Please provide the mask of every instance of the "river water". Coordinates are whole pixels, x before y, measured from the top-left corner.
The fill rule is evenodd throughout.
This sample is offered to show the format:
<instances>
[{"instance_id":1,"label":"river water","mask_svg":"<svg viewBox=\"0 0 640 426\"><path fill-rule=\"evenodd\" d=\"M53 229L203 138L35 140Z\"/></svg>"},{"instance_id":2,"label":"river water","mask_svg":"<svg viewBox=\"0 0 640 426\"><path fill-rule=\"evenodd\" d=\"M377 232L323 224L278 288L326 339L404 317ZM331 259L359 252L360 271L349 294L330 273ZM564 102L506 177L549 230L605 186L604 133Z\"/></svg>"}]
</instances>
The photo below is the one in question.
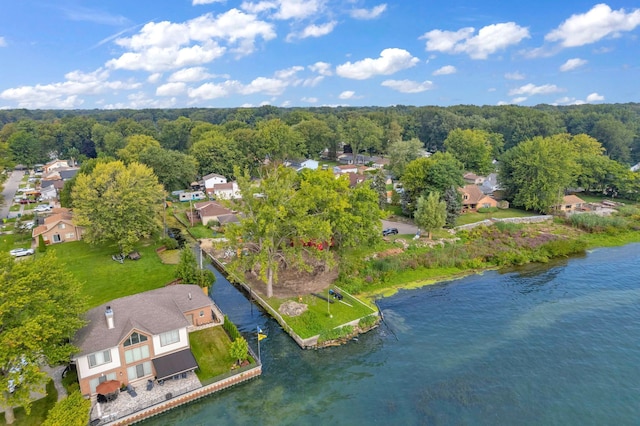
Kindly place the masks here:
<instances>
[{"instance_id":1,"label":"river water","mask_svg":"<svg viewBox=\"0 0 640 426\"><path fill-rule=\"evenodd\" d=\"M589 425L640 425L640 244L616 248L597 249L582 257L499 272L490 272L415 290L408 290L379 301L386 324L344 346L316 351L303 351L269 318L218 275L212 297L256 347L255 329L259 325L269 337L260 342L264 376L144 422L155 425L228 425L254 424L275 425L448 424Z\"/></svg>"}]
</instances>

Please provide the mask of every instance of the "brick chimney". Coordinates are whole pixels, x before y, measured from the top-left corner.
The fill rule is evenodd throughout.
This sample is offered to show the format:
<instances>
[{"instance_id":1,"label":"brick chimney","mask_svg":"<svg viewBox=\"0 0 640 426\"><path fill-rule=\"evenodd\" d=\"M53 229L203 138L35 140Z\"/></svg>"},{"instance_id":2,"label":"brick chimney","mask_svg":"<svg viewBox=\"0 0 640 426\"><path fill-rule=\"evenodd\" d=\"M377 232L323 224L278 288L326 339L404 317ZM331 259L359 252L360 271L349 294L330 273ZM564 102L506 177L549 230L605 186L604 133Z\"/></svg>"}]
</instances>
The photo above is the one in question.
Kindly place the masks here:
<instances>
[{"instance_id":1,"label":"brick chimney","mask_svg":"<svg viewBox=\"0 0 640 426\"><path fill-rule=\"evenodd\" d=\"M110 306L107 306L106 308L105 315L107 322L108 329L113 329L114 327L114 315L112 310Z\"/></svg>"}]
</instances>

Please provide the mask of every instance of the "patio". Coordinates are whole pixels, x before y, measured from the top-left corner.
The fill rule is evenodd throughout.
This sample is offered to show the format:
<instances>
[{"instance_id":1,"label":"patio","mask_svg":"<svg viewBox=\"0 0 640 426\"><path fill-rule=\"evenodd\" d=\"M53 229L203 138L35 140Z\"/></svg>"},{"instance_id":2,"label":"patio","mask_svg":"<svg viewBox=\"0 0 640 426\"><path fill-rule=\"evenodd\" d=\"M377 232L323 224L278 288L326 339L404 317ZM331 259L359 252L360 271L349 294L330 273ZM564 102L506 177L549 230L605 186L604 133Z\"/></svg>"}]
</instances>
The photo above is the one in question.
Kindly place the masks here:
<instances>
[{"instance_id":1,"label":"patio","mask_svg":"<svg viewBox=\"0 0 640 426\"><path fill-rule=\"evenodd\" d=\"M167 380L161 385L154 381L152 390L147 390L147 379L131 383L131 385L136 391L131 393L125 391L119 393L116 399L112 401L104 403L97 403L96 398L92 398L91 421L91 425L95 425L104 424L162 402L195 389L201 387L201 384L194 372L187 372L185 378ZM137 396L130 396L135 393Z\"/></svg>"}]
</instances>

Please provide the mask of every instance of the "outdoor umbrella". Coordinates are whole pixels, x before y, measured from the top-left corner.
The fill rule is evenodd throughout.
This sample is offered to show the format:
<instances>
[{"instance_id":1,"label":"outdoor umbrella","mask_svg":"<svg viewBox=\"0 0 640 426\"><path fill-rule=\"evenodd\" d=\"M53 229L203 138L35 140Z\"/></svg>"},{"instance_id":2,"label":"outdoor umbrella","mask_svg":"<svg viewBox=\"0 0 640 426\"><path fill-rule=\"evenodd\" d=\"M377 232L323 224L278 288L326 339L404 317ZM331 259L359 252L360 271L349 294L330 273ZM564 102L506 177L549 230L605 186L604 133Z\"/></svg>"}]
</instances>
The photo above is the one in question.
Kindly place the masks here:
<instances>
[{"instance_id":1,"label":"outdoor umbrella","mask_svg":"<svg viewBox=\"0 0 640 426\"><path fill-rule=\"evenodd\" d=\"M99 384L96 388L96 393L104 395L108 395L115 392L119 390L120 386L120 382L117 380L109 380Z\"/></svg>"}]
</instances>

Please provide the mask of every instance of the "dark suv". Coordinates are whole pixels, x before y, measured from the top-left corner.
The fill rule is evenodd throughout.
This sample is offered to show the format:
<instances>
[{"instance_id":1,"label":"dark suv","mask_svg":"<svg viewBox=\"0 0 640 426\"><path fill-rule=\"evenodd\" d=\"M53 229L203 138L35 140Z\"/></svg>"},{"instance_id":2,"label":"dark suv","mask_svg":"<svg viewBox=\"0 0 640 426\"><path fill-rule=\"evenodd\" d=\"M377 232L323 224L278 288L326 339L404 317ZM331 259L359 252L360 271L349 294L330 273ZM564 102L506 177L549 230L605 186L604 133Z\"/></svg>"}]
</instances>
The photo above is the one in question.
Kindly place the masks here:
<instances>
[{"instance_id":1,"label":"dark suv","mask_svg":"<svg viewBox=\"0 0 640 426\"><path fill-rule=\"evenodd\" d=\"M394 234L398 234L398 229L396 228L387 228L382 231L383 236L394 235Z\"/></svg>"}]
</instances>

